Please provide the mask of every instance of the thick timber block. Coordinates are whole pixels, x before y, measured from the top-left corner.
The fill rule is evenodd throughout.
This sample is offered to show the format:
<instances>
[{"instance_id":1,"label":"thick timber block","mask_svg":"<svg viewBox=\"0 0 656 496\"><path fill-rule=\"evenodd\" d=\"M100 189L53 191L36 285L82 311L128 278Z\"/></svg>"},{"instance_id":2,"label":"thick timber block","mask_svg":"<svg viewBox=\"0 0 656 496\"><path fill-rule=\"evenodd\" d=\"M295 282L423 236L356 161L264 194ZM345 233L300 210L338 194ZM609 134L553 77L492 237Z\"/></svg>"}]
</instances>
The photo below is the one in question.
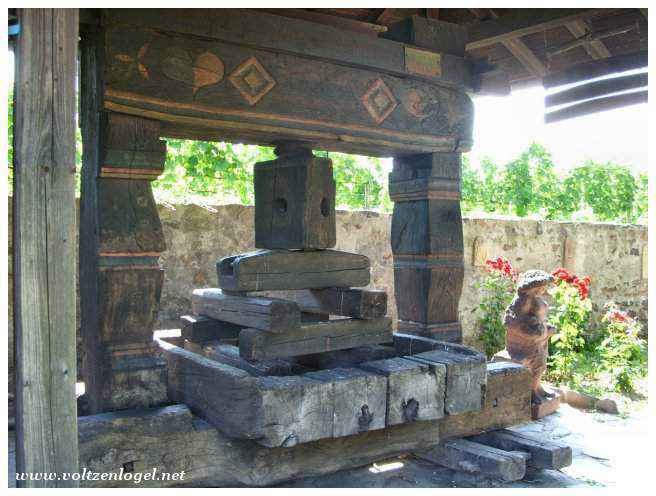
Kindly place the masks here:
<instances>
[{"instance_id":1,"label":"thick timber block","mask_svg":"<svg viewBox=\"0 0 656 496\"><path fill-rule=\"evenodd\" d=\"M409 422L438 419L444 415L444 404L445 368L438 365L431 368L427 365L397 357L360 364L359 368L379 374L387 378L387 392L386 427Z\"/></svg>"},{"instance_id":2,"label":"thick timber block","mask_svg":"<svg viewBox=\"0 0 656 496\"><path fill-rule=\"evenodd\" d=\"M301 321L301 313L297 303L285 300L272 298L224 294L220 289L210 288L192 290L192 309L194 313L212 318L221 321L229 322L245 328L255 328L275 332L299 328Z\"/></svg>"},{"instance_id":3,"label":"thick timber block","mask_svg":"<svg viewBox=\"0 0 656 496\"><path fill-rule=\"evenodd\" d=\"M256 163L254 167L255 223L255 244L256 248L281 249L321 249L332 248L336 242L335 209L335 184L331 159L314 157L311 150L290 144L286 144L276 147L277 159L271 161Z\"/></svg>"},{"instance_id":4,"label":"thick timber block","mask_svg":"<svg viewBox=\"0 0 656 496\"><path fill-rule=\"evenodd\" d=\"M289 290L334 287L360 287L368 285L370 281L370 262L366 256L332 250L300 251L274 250L261 250L254 252L223 258L217 264L219 285L223 290L244 291Z\"/></svg>"},{"instance_id":5,"label":"thick timber block","mask_svg":"<svg viewBox=\"0 0 656 496\"><path fill-rule=\"evenodd\" d=\"M381 429L385 428L385 416L387 397L387 381L385 377L374 373L354 368L336 368L332 369L306 373L304 377L330 384L333 390L333 430L332 437L348 436L369 430Z\"/></svg>"},{"instance_id":6,"label":"thick timber block","mask_svg":"<svg viewBox=\"0 0 656 496\"><path fill-rule=\"evenodd\" d=\"M236 346L224 344L206 346L203 351L204 356L211 359L246 371L257 376L280 376L300 374L312 370L291 360L277 359L250 361L243 359L239 354L239 348Z\"/></svg>"},{"instance_id":7,"label":"thick timber block","mask_svg":"<svg viewBox=\"0 0 656 496\"><path fill-rule=\"evenodd\" d=\"M326 369L344 367L354 367L361 363L381 359L397 357L398 355L394 347L386 345L369 345L335 351L300 356L295 358L296 362L315 369Z\"/></svg>"},{"instance_id":8,"label":"thick timber block","mask_svg":"<svg viewBox=\"0 0 656 496\"><path fill-rule=\"evenodd\" d=\"M332 436L332 420L333 410L332 389L330 385L299 376L256 376L246 371L210 359L160 340L160 345L171 358L177 378L178 395L193 411L229 436L241 439L253 439L265 446L288 446Z\"/></svg>"},{"instance_id":9,"label":"thick timber block","mask_svg":"<svg viewBox=\"0 0 656 496\"><path fill-rule=\"evenodd\" d=\"M503 429L484 433L479 435L473 436L469 439L476 442L508 451L522 451L530 454L527 464L531 467L542 469L558 470L572 464L572 450L570 446L558 441L546 440L527 434L506 429Z\"/></svg>"},{"instance_id":10,"label":"thick timber block","mask_svg":"<svg viewBox=\"0 0 656 496\"><path fill-rule=\"evenodd\" d=\"M382 290L375 290L344 288L326 288L322 289L313 289L287 292L285 297L297 303L303 313L326 314L365 319L377 318L385 316L387 311L387 293Z\"/></svg>"},{"instance_id":11,"label":"thick timber block","mask_svg":"<svg viewBox=\"0 0 656 496\"><path fill-rule=\"evenodd\" d=\"M116 474L128 467L141 474L152 473L154 467L158 473L184 471L184 480L154 480L143 478L138 486L132 481L111 479L82 481L82 487L153 487L186 486L207 487L266 486L298 478L324 475L345 469L363 466L382 459L416 450L425 450L438 443L438 424L434 422L416 422L339 438L320 440L291 447L266 448L252 440L237 440L227 436L203 420L193 415L186 405L179 404L168 407L108 413L78 418L78 428L80 469Z\"/></svg>"},{"instance_id":12,"label":"thick timber block","mask_svg":"<svg viewBox=\"0 0 656 496\"><path fill-rule=\"evenodd\" d=\"M450 415L458 414L470 411L479 411L482 407L484 401L487 378L486 360L484 355L477 353L466 354L443 350L433 350L414 355L409 355L408 359L433 366L438 364L446 368L445 412Z\"/></svg>"},{"instance_id":13,"label":"thick timber block","mask_svg":"<svg viewBox=\"0 0 656 496\"><path fill-rule=\"evenodd\" d=\"M236 340L243 326L240 326L226 322L219 321L202 315L184 315L180 319L182 325L181 332L182 339L183 338L196 343L203 343L208 341L223 340Z\"/></svg>"},{"instance_id":14,"label":"thick timber block","mask_svg":"<svg viewBox=\"0 0 656 496\"><path fill-rule=\"evenodd\" d=\"M526 471L526 454L507 451L463 439L445 441L427 451L416 454L421 458L452 469L474 473L480 473L507 481L515 481L523 478Z\"/></svg>"},{"instance_id":15,"label":"thick timber block","mask_svg":"<svg viewBox=\"0 0 656 496\"><path fill-rule=\"evenodd\" d=\"M297 329L285 332L273 333L255 329L245 329L240 332L239 341L240 355L247 360L258 360L321 353L367 345L391 342L392 338L391 319L385 317L375 319L364 320L356 319L342 319L303 324Z\"/></svg>"},{"instance_id":16,"label":"thick timber block","mask_svg":"<svg viewBox=\"0 0 656 496\"><path fill-rule=\"evenodd\" d=\"M440 428L441 439L446 439L469 436L490 430L494 430L525 423L531 421L531 375L527 368L514 363L487 363L487 384L483 408L479 411L445 416L442 420Z\"/></svg>"}]
</instances>

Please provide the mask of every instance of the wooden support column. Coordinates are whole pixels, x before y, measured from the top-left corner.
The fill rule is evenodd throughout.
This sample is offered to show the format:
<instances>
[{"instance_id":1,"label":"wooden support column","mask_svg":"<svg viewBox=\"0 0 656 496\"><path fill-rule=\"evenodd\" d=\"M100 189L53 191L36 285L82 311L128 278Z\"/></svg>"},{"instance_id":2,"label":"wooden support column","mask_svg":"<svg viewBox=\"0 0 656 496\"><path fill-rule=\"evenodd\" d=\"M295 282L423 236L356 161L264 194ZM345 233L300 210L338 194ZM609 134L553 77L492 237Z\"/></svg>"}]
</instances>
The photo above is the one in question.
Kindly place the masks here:
<instances>
[{"instance_id":1,"label":"wooden support column","mask_svg":"<svg viewBox=\"0 0 656 496\"><path fill-rule=\"evenodd\" d=\"M16 80L14 180L14 249L16 356L17 380L16 388L17 472L70 474L78 471L78 453L75 391L76 369L75 261L75 85L78 19L78 9L19 9L20 31L16 45ZM21 487L71 487L79 485L75 480L17 480Z\"/></svg>"},{"instance_id":2,"label":"wooden support column","mask_svg":"<svg viewBox=\"0 0 656 496\"><path fill-rule=\"evenodd\" d=\"M394 257L395 291L398 315L398 331L453 342L462 342L462 330L458 318L458 305L461 294L464 274L462 221L460 206L460 153L432 153L395 158L389 183L390 197L395 202L392 220L391 244Z\"/></svg>"},{"instance_id":3,"label":"wooden support column","mask_svg":"<svg viewBox=\"0 0 656 496\"><path fill-rule=\"evenodd\" d=\"M81 110L84 148L80 232L80 277L82 321L82 332L85 354L83 363L89 409L92 413L129 408L156 406L166 401L166 376L165 361L157 354L152 335L163 284L163 271L159 264L159 256L165 249L165 241L150 182L163 172L167 146L159 138L160 122L102 110L103 64L103 37L96 32L84 32L82 39L82 89Z\"/></svg>"}]
</instances>

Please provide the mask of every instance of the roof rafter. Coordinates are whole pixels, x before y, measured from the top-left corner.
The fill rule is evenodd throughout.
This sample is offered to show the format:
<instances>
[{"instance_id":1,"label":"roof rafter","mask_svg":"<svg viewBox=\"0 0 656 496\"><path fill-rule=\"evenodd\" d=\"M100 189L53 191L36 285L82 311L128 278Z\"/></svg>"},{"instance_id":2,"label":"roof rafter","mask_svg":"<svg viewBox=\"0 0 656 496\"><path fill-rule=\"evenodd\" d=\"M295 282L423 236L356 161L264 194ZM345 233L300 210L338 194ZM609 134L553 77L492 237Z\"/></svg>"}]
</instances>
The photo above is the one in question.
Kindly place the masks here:
<instances>
[{"instance_id":1,"label":"roof rafter","mask_svg":"<svg viewBox=\"0 0 656 496\"><path fill-rule=\"evenodd\" d=\"M610 57L612 54L601 40L592 40L583 44L584 48L593 59L601 59ZM585 21L580 19L566 23L565 26L576 39L581 38L588 34L590 31Z\"/></svg>"}]
</instances>

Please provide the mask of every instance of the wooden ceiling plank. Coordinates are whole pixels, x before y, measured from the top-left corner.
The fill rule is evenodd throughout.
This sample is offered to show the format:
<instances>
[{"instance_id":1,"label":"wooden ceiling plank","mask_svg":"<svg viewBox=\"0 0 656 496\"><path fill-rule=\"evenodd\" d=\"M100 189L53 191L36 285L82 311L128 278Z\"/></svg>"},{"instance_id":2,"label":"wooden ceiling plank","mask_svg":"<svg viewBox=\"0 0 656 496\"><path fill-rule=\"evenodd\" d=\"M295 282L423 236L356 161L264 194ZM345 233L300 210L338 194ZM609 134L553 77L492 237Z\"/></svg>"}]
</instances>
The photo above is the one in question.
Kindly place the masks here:
<instances>
[{"instance_id":1,"label":"wooden ceiling plank","mask_svg":"<svg viewBox=\"0 0 656 496\"><path fill-rule=\"evenodd\" d=\"M612 54L601 40L593 40L583 44L584 48L593 59L601 59L611 57ZM577 20L566 23L565 26L576 39L581 38L590 32L584 20Z\"/></svg>"},{"instance_id":2,"label":"wooden ceiling plank","mask_svg":"<svg viewBox=\"0 0 656 496\"><path fill-rule=\"evenodd\" d=\"M648 85L648 73L642 73L590 82L586 84L573 87L566 90L551 94L545 96L545 107L552 107L558 105L562 105L579 101L608 95L612 93L616 93L644 87Z\"/></svg>"},{"instance_id":3,"label":"wooden ceiling plank","mask_svg":"<svg viewBox=\"0 0 656 496\"><path fill-rule=\"evenodd\" d=\"M336 16L308 10L291 8L287 9L282 8L272 9L265 8L260 10L272 14L309 21L351 31L367 34L372 36L376 36L387 31L387 27L382 25L365 22L343 17Z\"/></svg>"},{"instance_id":4,"label":"wooden ceiling plank","mask_svg":"<svg viewBox=\"0 0 656 496\"><path fill-rule=\"evenodd\" d=\"M469 26L469 42L466 50L471 50L486 47L509 39L513 39L545 30L561 26L568 22L591 17L602 14L609 14L618 9L516 9L505 15Z\"/></svg>"},{"instance_id":5,"label":"wooden ceiling plank","mask_svg":"<svg viewBox=\"0 0 656 496\"><path fill-rule=\"evenodd\" d=\"M572 105L559 110L547 113L544 116L545 123L551 123L608 110L615 109L637 104L648 102L648 90L642 91L622 94L586 101Z\"/></svg>"},{"instance_id":6,"label":"wooden ceiling plank","mask_svg":"<svg viewBox=\"0 0 656 496\"><path fill-rule=\"evenodd\" d=\"M549 73L543 80L543 84L546 89L566 84L575 83L585 80L620 72L646 67L648 63L647 51L642 51L578 64L561 71Z\"/></svg>"}]
</instances>

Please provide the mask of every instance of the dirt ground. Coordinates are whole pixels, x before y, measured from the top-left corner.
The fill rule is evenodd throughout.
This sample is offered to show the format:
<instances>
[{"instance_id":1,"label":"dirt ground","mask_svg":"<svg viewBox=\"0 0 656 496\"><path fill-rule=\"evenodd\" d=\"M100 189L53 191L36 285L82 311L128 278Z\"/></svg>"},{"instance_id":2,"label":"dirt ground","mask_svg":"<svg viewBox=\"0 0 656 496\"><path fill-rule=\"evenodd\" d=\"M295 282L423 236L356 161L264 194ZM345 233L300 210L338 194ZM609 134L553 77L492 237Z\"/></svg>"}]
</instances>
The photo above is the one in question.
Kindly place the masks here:
<instances>
[{"instance_id":1,"label":"dirt ground","mask_svg":"<svg viewBox=\"0 0 656 496\"><path fill-rule=\"evenodd\" d=\"M573 450L573 464L559 471L529 471L523 480L509 483L478 475L459 472L434 465L410 455L398 457L367 466L338 472L327 476L307 478L282 484L278 487L313 488L360 487L384 488L389 487L443 488L530 487L572 487L613 486L622 480L623 474L636 468L638 452L634 448L647 441L648 429L648 415L646 402L632 403L630 412L617 415L581 411L563 404L558 412L544 419L513 428L521 432L538 434L544 438L559 440L569 444ZM15 431L9 431L9 487L15 487Z\"/></svg>"}]
</instances>

